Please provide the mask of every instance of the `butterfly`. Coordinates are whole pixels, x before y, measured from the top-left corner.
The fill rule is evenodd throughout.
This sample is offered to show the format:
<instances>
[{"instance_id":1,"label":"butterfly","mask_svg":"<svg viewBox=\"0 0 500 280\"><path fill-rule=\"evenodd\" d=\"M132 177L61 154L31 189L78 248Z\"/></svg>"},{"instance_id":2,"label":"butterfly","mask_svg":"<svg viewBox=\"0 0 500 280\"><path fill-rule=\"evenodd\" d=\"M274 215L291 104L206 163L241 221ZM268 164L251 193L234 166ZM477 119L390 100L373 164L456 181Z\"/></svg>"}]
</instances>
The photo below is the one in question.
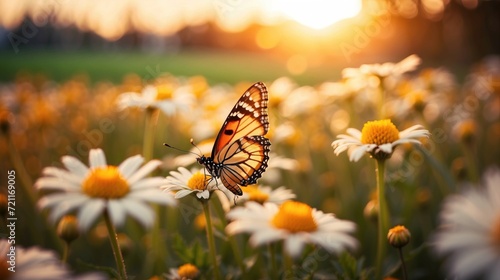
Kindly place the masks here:
<instances>
[{"instance_id":1,"label":"butterfly","mask_svg":"<svg viewBox=\"0 0 500 280\"><path fill-rule=\"evenodd\" d=\"M222 126L214 143L210 158L203 155L197 158L197 162L205 167L210 175L214 178L219 178L224 186L234 194L241 196L242 192L240 186L245 186L256 183L268 166L270 148L271 142L263 136L269 131L269 122L267 110L268 98L268 92L265 84L261 82L257 82L244 92L231 111Z\"/></svg>"}]
</instances>

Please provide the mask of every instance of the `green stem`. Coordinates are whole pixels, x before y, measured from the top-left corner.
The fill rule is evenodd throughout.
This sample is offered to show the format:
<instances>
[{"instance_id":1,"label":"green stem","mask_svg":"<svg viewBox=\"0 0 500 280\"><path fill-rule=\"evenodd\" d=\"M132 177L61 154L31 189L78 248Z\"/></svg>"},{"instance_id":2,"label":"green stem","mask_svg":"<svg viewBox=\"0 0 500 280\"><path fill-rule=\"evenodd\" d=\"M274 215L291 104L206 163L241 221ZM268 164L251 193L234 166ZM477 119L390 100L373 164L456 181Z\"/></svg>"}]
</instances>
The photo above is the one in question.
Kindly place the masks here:
<instances>
[{"instance_id":1,"label":"green stem","mask_svg":"<svg viewBox=\"0 0 500 280\"><path fill-rule=\"evenodd\" d=\"M110 241L112 247L113 253L117 267L119 273L120 279L127 279L127 275L124 261L120 246L119 246L117 234L115 229L112 223L108 212L106 210L104 213L104 218L107 228Z\"/></svg>"},{"instance_id":2,"label":"green stem","mask_svg":"<svg viewBox=\"0 0 500 280\"><path fill-rule=\"evenodd\" d=\"M67 263L67 261L69 253L70 243L68 242L64 242L63 252L61 260L63 263Z\"/></svg>"},{"instance_id":3,"label":"green stem","mask_svg":"<svg viewBox=\"0 0 500 280\"><path fill-rule=\"evenodd\" d=\"M32 190L33 184L32 180L25 167L22 159L12 139L12 136L10 134L6 135L8 147L9 154L13 165L16 172L16 177L18 176L21 182L22 191L26 196L28 200L28 205L36 205L36 198Z\"/></svg>"},{"instance_id":4,"label":"green stem","mask_svg":"<svg viewBox=\"0 0 500 280\"><path fill-rule=\"evenodd\" d=\"M376 165L377 181L376 179L377 187L379 216L378 219L378 239L377 248L376 271L376 279L382 279L383 261L385 257L386 247L386 235L388 231L389 227L389 217L388 208L385 195L385 160L377 160Z\"/></svg>"},{"instance_id":5,"label":"green stem","mask_svg":"<svg viewBox=\"0 0 500 280\"><path fill-rule=\"evenodd\" d=\"M153 158L154 142L154 134L158 118L159 112L157 109L152 109L148 108L146 111L145 122L144 132L143 145L143 156L146 162L151 160Z\"/></svg>"},{"instance_id":6,"label":"green stem","mask_svg":"<svg viewBox=\"0 0 500 280\"><path fill-rule=\"evenodd\" d=\"M235 236L233 235L227 235L228 240L230 243L231 248L233 252L233 257L241 271L241 275L245 276L246 270L246 268L243 261L242 255L240 252L238 244ZM225 228L227 225L227 219L226 219L224 210L220 201L219 199L217 202L211 204L215 207L217 214L222 222L222 228ZM215 194L215 192L212 194L214 195L218 198Z\"/></svg>"},{"instance_id":7,"label":"green stem","mask_svg":"<svg viewBox=\"0 0 500 280\"><path fill-rule=\"evenodd\" d=\"M283 278L287 278L287 279L294 275L293 266L293 260L290 255L286 252L285 247L284 245L283 248L283 259L284 271Z\"/></svg>"},{"instance_id":8,"label":"green stem","mask_svg":"<svg viewBox=\"0 0 500 280\"><path fill-rule=\"evenodd\" d=\"M146 263L149 267L146 269L154 274L160 274L164 272L166 268L165 266L167 255L166 245L161 233L161 222L163 215L161 205L154 205L153 208L156 214L156 218L151 233L151 253L147 262ZM146 108L143 141L143 156L146 162L147 162L153 159L154 151L154 137L159 114L159 110L154 108Z\"/></svg>"},{"instance_id":9,"label":"green stem","mask_svg":"<svg viewBox=\"0 0 500 280\"><path fill-rule=\"evenodd\" d=\"M219 266L217 262L217 258L215 244L211 218L209 206L208 201L203 199L199 201L201 201L203 208L206 221L206 230L207 240L209 248L210 257L213 265L214 277L212 278L218 280L222 279L220 275L219 268Z\"/></svg>"},{"instance_id":10,"label":"green stem","mask_svg":"<svg viewBox=\"0 0 500 280\"><path fill-rule=\"evenodd\" d=\"M380 82L379 87L380 92L378 98L377 106L378 112L377 111L379 120L381 120L385 118L386 117L385 114L384 105L386 92L385 87L385 78L383 77L379 77Z\"/></svg>"},{"instance_id":11,"label":"green stem","mask_svg":"<svg viewBox=\"0 0 500 280\"><path fill-rule=\"evenodd\" d=\"M9 155L17 177L18 177L21 183L21 191L23 198L27 199L23 205L27 212L34 215L34 223L30 223L30 226L33 231L40 231L40 225L48 233L49 239L55 249L59 252L61 252L61 244L60 240L57 236L54 228L48 221L36 208L37 195L36 196L33 182L24 164L21 156L12 138L11 132L7 132L5 135L7 142ZM34 238L37 244L44 244L44 238L39 234L35 234Z\"/></svg>"},{"instance_id":12,"label":"green stem","mask_svg":"<svg viewBox=\"0 0 500 280\"><path fill-rule=\"evenodd\" d=\"M403 275L403 280L407 280L408 279L407 275L407 271L403 255L402 250L402 248L398 248L399 255L401 260Z\"/></svg>"},{"instance_id":13,"label":"green stem","mask_svg":"<svg viewBox=\"0 0 500 280\"><path fill-rule=\"evenodd\" d=\"M464 158L465 156L467 167L467 174L470 181L474 183L478 183L479 181L479 177L477 169L478 166L476 158L476 154L474 151L474 145L466 143L464 143L463 146Z\"/></svg>"},{"instance_id":14,"label":"green stem","mask_svg":"<svg viewBox=\"0 0 500 280\"><path fill-rule=\"evenodd\" d=\"M274 247L271 242L269 245L268 243L268 249L270 258L271 268L271 273L270 278L273 279L278 279L278 270L276 260L276 256L274 248Z\"/></svg>"}]
</instances>

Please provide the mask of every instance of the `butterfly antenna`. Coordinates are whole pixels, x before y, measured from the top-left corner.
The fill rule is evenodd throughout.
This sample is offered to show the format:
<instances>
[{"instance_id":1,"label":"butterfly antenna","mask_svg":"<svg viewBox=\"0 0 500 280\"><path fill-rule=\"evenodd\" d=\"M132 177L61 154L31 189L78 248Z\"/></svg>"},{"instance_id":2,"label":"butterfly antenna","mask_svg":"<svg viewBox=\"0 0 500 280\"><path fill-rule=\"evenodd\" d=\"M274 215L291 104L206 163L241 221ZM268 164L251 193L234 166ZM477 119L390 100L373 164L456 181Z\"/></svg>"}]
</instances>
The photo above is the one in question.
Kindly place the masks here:
<instances>
[{"instance_id":1,"label":"butterfly antenna","mask_svg":"<svg viewBox=\"0 0 500 280\"><path fill-rule=\"evenodd\" d=\"M198 150L200 155L204 154L201 152L201 151L194 142L193 138L191 138L190 141L191 144Z\"/></svg>"},{"instance_id":2,"label":"butterfly antenna","mask_svg":"<svg viewBox=\"0 0 500 280\"><path fill-rule=\"evenodd\" d=\"M181 151L182 152L194 154L194 155L199 156L199 155L195 153L190 151L177 148L172 146L167 143L163 143L163 145L169 148L171 148L175 150Z\"/></svg>"}]
</instances>

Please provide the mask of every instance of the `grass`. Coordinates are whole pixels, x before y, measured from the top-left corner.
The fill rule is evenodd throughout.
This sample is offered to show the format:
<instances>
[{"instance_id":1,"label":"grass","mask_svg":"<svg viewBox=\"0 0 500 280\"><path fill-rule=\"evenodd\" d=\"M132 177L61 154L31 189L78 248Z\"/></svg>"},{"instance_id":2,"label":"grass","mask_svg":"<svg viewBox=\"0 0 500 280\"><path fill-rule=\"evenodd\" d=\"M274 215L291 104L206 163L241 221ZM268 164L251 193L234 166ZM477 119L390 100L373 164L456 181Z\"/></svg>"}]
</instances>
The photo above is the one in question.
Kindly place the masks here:
<instances>
[{"instance_id":1,"label":"grass","mask_svg":"<svg viewBox=\"0 0 500 280\"><path fill-rule=\"evenodd\" d=\"M0 81L11 81L19 71L31 73L42 73L52 79L59 81L66 80L78 74L86 74L92 81L109 80L113 82L120 82L126 74L134 73L146 79L150 79L161 73L168 72L176 76L186 76L203 75L212 83L225 83L234 84L241 81L271 81L282 76L290 76L300 84L317 84L326 80L338 79L341 67L327 63L315 67L311 67L301 75L292 75L288 72L284 60L277 57L264 54L205 50L186 50L173 54L152 54L127 51L109 52L77 51L33 50L21 50L17 54L9 50L0 51L0 60L2 64L0 71Z\"/></svg>"}]
</instances>

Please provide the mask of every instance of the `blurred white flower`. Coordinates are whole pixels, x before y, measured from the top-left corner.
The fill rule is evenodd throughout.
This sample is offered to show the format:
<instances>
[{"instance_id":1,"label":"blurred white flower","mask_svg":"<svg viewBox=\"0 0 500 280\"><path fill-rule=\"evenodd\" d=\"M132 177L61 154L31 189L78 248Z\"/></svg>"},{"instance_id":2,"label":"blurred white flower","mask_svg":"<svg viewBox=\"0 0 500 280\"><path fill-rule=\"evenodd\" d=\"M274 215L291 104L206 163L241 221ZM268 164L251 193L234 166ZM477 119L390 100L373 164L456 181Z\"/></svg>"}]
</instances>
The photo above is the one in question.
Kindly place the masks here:
<instances>
[{"instance_id":1,"label":"blurred white flower","mask_svg":"<svg viewBox=\"0 0 500 280\"><path fill-rule=\"evenodd\" d=\"M280 204L286 201L296 198L296 196L291 190L284 187L284 186L274 189L268 186L264 186L256 184L257 185L250 185L242 188L243 193L242 198L241 196L242 201L254 201L262 204L268 202L278 204Z\"/></svg>"},{"instance_id":2,"label":"blurred white flower","mask_svg":"<svg viewBox=\"0 0 500 280\"><path fill-rule=\"evenodd\" d=\"M166 205L175 205L176 201L171 195L163 193L159 188L164 182L164 177L145 177L160 165L161 161L153 160L140 167L144 161L143 157L138 155L128 158L118 166L107 165L104 153L101 149L92 149L89 154L89 168L80 161L72 156L63 156L62 162L66 169L61 169L53 167L48 167L43 170L44 177L39 178L35 185L40 190L54 190L59 191L45 196L40 199L38 205L42 208L48 208L53 209L50 216L53 221L57 221L64 215L78 209L78 217L80 228L86 232L104 211L108 212L115 227L123 225L127 214L133 217L145 227L150 227L154 220L154 213L146 203L151 202Z\"/></svg>"},{"instance_id":3,"label":"blurred white flower","mask_svg":"<svg viewBox=\"0 0 500 280\"><path fill-rule=\"evenodd\" d=\"M7 271L8 267L12 267L9 263L9 256L6 254L10 253L10 245L6 239L0 239L0 260L2 263L2 269L5 269L6 271L0 273L1 275L5 275L9 280L22 279L67 279L71 274L69 270L63 265L55 253L51 251L43 250L37 247L26 249L20 246L16 246L16 250L14 251L15 257L13 264L14 273Z\"/></svg>"},{"instance_id":4,"label":"blurred white flower","mask_svg":"<svg viewBox=\"0 0 500 280\"><path fill-rule=\"evenodd\" d=\"M133 107L138 107L143 109L152 108L160 109L165 115L170 116L179 111L186 111L194 101L194 96L188 91L186 87L181 87L177 89L165 89L161 86L150 86L145 87L141 93L129 92L122 93L118 98L118 106L120 110Z\"/></svg>"},{"instance_id":5,"label":"blurred white flower","mask_svg":"<svg viewBox=\"0 0 500 280\"><path fill-rule=\"evenodd\" d=\"M258 203L250 201L245 204L245 207L238 207L232 210L227 214L227 218L233 220L226 228L227 234L236 234L245 232L251 234L250 242L253 246L257 246L280 240L284 240L284 247L286 251L290 256L295 257L299 256L305 244L310 243L315 244L330 252L340 253L348 248L357 248L357 240L350 235L355 230L356 226L353 222L342 220L335 218L333 214L326 214L303 203L292 201L287 201L279 206L273 203L266 203L262 205Z\"/></svg>"},{"instance_id":6,"label":"blurred white flower","mask_svg":"<svg viewBox=\"0 0 500 280\"><path fill-rule=\"evenodd\" d=\"M438 254L446 257L445 267L451 278L456 277L463 279L500 279L500 170L497 168L488 170L484 177L484 186L477 186L468 190L461 194L454 195L446 199L440 214L440 227L434 237L433 245Z\"/></svg>"},{"instance_id":7,"label":"blurred white flower","mask_svg":"<svg viewBox=\"0 0 500 280\"><path fill-rule=\"evenodd\" d=\"M342 76L345 78L356 78L366 76L376 76L382 78L391 77L396 78L407 72L415 70L421 62L421 59L416 55L414 54L407 57L401 61L397 63L390 62L381 64L364 64L357 68L345 68L342 72Z\"/></svg>"},{"instance_id":8,"label":"blurred white flower","mask_svg":"<svg viewBox=\"0 0 500 280\"><path fill-rule=\"evenodd\" d=\"M97 273L89 273L78 276L73 276L71 272L59 259L55 252L42 249L38 247L25 248L16 244L14 254L15 252L15 259L11 266L9 262L10 258L8 254L12 254L10 250L11 244L10 245L6 239L0 239L0 261L2 265L0 269L0 276L7 277L0 279L17 280L24 280L28 279L39 280L49 280L84 279L93 279L97 280L104 279L108 279L103 274ZM8 270L10 266L14 271Z\"/></svg>"}]
</instances>

